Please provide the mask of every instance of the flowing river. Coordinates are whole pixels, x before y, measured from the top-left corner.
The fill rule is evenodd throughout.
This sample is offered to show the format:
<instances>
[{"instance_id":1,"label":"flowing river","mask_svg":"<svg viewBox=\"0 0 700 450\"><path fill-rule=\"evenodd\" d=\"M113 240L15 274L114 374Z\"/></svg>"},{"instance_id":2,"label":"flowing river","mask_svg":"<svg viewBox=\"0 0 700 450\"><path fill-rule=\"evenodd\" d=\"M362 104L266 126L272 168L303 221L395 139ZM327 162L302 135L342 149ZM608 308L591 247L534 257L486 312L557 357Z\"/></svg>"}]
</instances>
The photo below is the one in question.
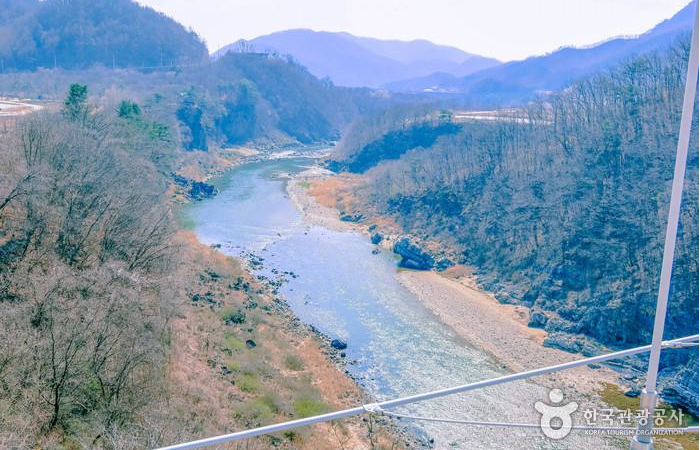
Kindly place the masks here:
<instances>
[{"instance_id":1,"label":"flowing river","mask_svg":"<svg viewBox=\"0 0 700 450\"><path fill-rule=\"evenodd\" d=\"M221 190L217 196L191 205L186 211L199 239L206 244L220 244L222 252L236 256L255 254L264 260L259 273L272 277L286 271L295 273L279 290L298 318L333 338L340 338L348 343L346 368L375 400L379 401L499 376L504 373L500 365L484 352L470 346L433 315L396 280L397 262L393 254L383 251L376 255L366 236L351 232L340 232L307 224L287 196L285 188L286 177L281 175L298 173L313 164L313 159L293 158L244 164L211 181ZM537 423L540 419L533 406L536 400L547 401L547 390L531 382L518 382L402 407L396 411L424 416ZM457 425L429 422L400 421L427 442L433 441L435 448L482 449L555 449L578 448L597 443L591 438L572 436L562 441L545 440L540 431Z\"/></svg>"}]
</instances>

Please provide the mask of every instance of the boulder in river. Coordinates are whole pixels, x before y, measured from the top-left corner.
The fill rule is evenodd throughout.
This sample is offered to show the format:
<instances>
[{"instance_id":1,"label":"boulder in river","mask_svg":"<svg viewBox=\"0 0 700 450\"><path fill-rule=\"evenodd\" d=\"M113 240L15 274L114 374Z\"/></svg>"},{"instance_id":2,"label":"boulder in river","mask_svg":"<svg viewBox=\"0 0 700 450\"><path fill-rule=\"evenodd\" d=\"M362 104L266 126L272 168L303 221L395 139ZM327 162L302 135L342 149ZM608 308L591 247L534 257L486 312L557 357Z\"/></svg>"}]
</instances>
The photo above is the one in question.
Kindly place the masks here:
<instances>
[{"instance_id":1,"label":"boulder in river","mask_svg":"<svg viewBox=\"0 0 700 450\"><path fill-rule=\"evenodd\" d=\"M428 253L423 250L416 244L407 237L403 237L394 243L393 250L394 252L402 257L401 262L398 264L402 267L417 270L429 270L433 268L435 264L434 258Z\"/></svg>"},{"instance_id":2,"label":"boulder in river","mask_svg":"<svg viewBox=\"0 0 700 450\"><path fill-rule=\"evenodd\" d=\"M347 343L339 339L333 339L331 342L331 347L338 350L343 350L347 348Z\"/></svg>"}]
</instances>

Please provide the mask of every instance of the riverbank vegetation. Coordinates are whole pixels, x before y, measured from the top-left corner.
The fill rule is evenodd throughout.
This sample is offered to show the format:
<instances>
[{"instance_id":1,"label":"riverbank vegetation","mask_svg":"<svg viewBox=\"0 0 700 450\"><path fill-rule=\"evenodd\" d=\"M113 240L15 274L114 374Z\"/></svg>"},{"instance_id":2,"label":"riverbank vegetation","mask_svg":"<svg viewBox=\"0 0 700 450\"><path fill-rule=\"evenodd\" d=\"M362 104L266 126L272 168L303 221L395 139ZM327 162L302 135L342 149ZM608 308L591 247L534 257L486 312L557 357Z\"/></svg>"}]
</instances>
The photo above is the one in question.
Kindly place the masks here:
<instances>
[{"instance_id":1,"label":"riverbank vegetation","mask_svg":"<svg viewBox=\"0 0 700 450\"><path fill-rule=\"evenodd\" d=\"M157 121L127 101L114 111L88 101L89 87L73 84L58 113L40 112L20 120L2 134L0 157L0 334L0 446L4 448L146 448L312 414L360 401L362 391L324 355L322 342L287 311L285 305L234 261L202 245L179 228L173 217L171 172L188 161L189 154L178 150L175 142L151 131ZM363 442L367 431L360 421L259 438L248 448L309 448L323 442L332 447L341 442ZM393 443L393 431L375 428L373 438Z\"/></svg>"},{"instance_id":2,"label":"riverbank vegetation","mask_svg":"<svg viewBox=\"0 0 700 450\"><path fill-rule=\"evenodd\" d=\"M639 57L603 74L591 77L524 109L521 118L504 117L500 120L465 120L458 124L459 132L443 132L445 125L437 121L414 124L402 121L395 129L342 142L331 166L363 173L364 182L354 188L355 204L339 206L348 213L387 217L424 242L438 242L457 253L461 262L475 267L481 284L504 302L524 304L532 309L532 326L544 327L549 334L545 344L588 355L601 350L600 346L625 347L649 343L653 316L682 101L688 46L684 41L660 53ZM698 175L697 106L696 102L669 312L666 336L675 337L697 333L698 307ZM697 413L697 350L666 352L662 365L662 385L666 398ZM384 160L370 160L366 155L384 155ZM367 150L379 146L383 151Z\"/></svg>"},{"instance_id":3,"label":"riverbank vegetation","mask_svg":"<svg viewBox=\"0 0 700 450\"><path fill-rule=\"evenodd\" d=\"M85 99L84 86L74 85L60 114L38 114L22 121L2 139L2 159L0 275L2 318L0 403L3 411L1 428L7 446L33 446L27 441L60 430L109 440L112 432L129 427L140 412L150 410L163 388L152 381L162 378L167 354L167 321L174 304L168 301L167 286L158 282L158 276L167 273L173 250L170 238L173 230L170 214L162 199L166 186L148 152L157 144L141 131L117 119L90 111Z\"/></svg>"}]
</instances>

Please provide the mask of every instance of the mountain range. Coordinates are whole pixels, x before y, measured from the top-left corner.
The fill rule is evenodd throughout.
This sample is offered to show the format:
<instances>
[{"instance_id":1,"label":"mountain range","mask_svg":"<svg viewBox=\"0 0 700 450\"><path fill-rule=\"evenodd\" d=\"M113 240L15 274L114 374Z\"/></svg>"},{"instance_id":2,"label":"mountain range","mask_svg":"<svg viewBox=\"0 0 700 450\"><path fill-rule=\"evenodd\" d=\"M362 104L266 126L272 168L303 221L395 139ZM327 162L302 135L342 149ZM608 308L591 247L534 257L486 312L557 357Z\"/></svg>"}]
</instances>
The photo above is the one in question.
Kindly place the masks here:
<instances>
[{"instance_id":1,"label":"mountain range","mask_svg":"<svg viewBox=\"0 0 700 450\"><path fill-rule=\"evenodd\" d=\"M548 54L505 63L449 46L435 44L426 40L402 41L360 37L348 33L293 29L235 42L216 51L210 58L216 61L228 52L271 53L289 56L318 78L328 78L337 86L377 88L400 93L445 93L472 101L475 106L505 106L529 100L539 93L560 90L581 78L642 54L666 47L691 30L694 6L689 3L685 8L640 36L611 39L585 48L565 47ZM80 69L94 66L148 68L207 65L207 49L199 36L163 14L131 1L51 0L0 0L0 71L9 72L51 68Z\"/></svg>"},{"instance_id":2,"label":"mountain range","mask_svg":"<svg viewBox=\"0 0 700 450\"><path fill-rule=\"evenodd\" d=\"M637 37L615 38L585 48L565 47L545 55L531 57L521 61L513 61L461 77L444 71L420 77L389 83L383 87L393 91L414 92L434 91L465 94L498 103L527 98L540 91L550 91L562 89L578 79L639 55L670 45L692 29L694 13L694 5L690 3L671 18L660 23L650 30Z\"/></svg>"},{"instance_id":3,"label":"mountain range","mask_svg":"<svg viewBox=\"0 0 700 450\"><path fill-rule=\"evenodd\" d=\"M578 79L639 55L668 46L691 30L694 10L691 2L671 18L663 21L650 30L636 37L613 38L588 47L564 47L544 55L531 57L524 60L502 63L498 60L463 51L454 47L435 44L426 40L405 41L358 37L348 33L293 29L260 36L250 40L239 40L216 51L211 58L217 59L229 52L249 52L276 53L290 56L319 78L329 78L335 85L380 88L395 92L426 93L447 93L472 98L482 103L495 104L517 103L531 98L538 93L562 89Z\"/></svg>"},{"instance_id":4,"label":"mountain range","mask_svg":"<svg viewBox=\"0 0 700 450\"><path fill-rule=\"evenodd\" d=\"M337 85L356 87L363 86L376 88L385 84L405 79L424 76L437 72L447 72L455 76L463 76L501 64L498 60L466 52L454 47L435 44L426 40L402 41L359 37L343 32L316 31L305 29L293 29L260 36L250 40L239 40L220 49L213 54L212 58L217 59L230 51L247 51L284 54L289 55L306 67L314 75L320 78L329 78Z\"/></svg>"}]
</instances>

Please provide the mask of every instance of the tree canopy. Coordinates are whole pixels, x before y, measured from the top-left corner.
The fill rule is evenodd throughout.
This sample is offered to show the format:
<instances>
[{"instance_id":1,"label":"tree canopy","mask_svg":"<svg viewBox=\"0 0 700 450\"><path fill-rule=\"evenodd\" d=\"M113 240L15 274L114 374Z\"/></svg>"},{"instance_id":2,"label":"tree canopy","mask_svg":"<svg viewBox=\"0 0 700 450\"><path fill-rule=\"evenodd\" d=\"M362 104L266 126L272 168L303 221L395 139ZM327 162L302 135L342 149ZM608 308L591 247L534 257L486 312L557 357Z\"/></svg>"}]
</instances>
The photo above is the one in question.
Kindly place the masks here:
<instances>
[{"instance_id":1,"label":"tree canopy","mask_svg":"<svg viewBox=\"0 0 700 450\"><path fill-rule=\"evenodd\" d=\"M141 6L131 0L44 0L0 0L0 55L4 71L19 70L32 70L42 67L83 68L99 64L110 67L151 67L196 64L206 60L208 53L206 47L197 35L170 18L147 7Z\"/></svg>"}]
</instances>

